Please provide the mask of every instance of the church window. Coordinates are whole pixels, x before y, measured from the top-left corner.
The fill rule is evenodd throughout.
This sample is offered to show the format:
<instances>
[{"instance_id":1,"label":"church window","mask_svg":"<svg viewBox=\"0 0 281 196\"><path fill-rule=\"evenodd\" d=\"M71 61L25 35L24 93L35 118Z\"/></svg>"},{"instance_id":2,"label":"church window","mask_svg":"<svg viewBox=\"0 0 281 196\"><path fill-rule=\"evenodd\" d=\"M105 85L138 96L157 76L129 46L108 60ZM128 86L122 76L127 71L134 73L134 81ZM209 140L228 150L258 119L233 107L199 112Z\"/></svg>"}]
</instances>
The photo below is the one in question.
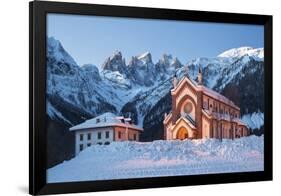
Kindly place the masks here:
<instances>
[{"instance_id":1,"label":"church window","mask_svg":"<svg viewBox=\"0 0 281 196\"><path fill-rule=\"evenodd\" d=\"M190 114L191 113L193 108L191 103L189 101L184 107L184 111L185 113Z\"/></svg>"}]
</instances>

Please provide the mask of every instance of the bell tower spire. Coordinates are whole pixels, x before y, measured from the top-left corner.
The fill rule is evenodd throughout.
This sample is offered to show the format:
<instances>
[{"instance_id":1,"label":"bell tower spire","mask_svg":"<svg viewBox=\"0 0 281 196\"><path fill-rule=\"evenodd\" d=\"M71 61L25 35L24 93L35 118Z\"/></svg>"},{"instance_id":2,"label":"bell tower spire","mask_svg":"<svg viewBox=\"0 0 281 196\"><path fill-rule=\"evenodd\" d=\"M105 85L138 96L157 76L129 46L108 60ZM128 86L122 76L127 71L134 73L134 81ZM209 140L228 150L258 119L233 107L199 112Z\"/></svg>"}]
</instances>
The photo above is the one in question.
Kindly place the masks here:
<instances>
[{"instance_id":1,"label":"bell tower spire","mask_svg":"<svg viewBox=\"0 0 281 196\"><path fill-rule=\"evenodd\" d=\"M176 71L173 78L173 87L176 88L178 82L176 74Z\"/></svg>"},{"instance_id":2,"label":"bell tower spire","mask_svg":"<svg viewBox=\"0 0 281 196\"><path fill-rule=\"evenodd\" d=\"M198 81L198 85L202 85L203 83L203 78L201 66L199 66L198 76L197 77Z\"/></svg>"},{"instance_id":3,"label":"bell tower spire","mask_svg":"<svg viewBox=\"0 0 281 196\"><path fill-rule=\"evenodd\" d=\"M188 74L189 70L188 65L185 65L184 68L185 77L189 78L189 72Z\"/></svg>"}]
</instances>

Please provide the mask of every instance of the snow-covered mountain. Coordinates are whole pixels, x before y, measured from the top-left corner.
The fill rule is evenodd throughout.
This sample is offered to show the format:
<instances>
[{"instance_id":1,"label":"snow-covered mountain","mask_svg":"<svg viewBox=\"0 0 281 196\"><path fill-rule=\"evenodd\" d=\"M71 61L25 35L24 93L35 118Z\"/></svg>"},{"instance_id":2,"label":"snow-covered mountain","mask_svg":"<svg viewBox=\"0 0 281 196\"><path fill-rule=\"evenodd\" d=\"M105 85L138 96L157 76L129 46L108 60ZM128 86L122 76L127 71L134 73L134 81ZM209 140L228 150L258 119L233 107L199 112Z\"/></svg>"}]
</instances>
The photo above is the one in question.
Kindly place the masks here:
<instances>
[{"instance_id":1,"label":"snow-covered mountain","mask_svg":"<svg viewBox=\"0 0 281 196\"><path fill-rule=\"evenodd\" d=\"M102 112L108 111L115 112L128 111L127 106L134 102L136 121L142 123L145 116L156 103L162 98L169 93L172 86L171 79L175 73L180 79L183 75L185 69L179 60L167 54L163 54L157 63L153 63L151 53L147 52L137 56L133 56L127 65L120 51L116 51L112 56L107 58L101 67L101 73L96 66L91 64L79 66L65 50L59 42L53 38L48 38L47 92L48 96L57 96L76 107L78 107L91 115L96 115ZM214 58L198 58L190 60L187 64L190 77L195 80L200 66L203 71L203 81L205 85L219 92L223 92L227 85L235 80L237 85L241 79L245 78L245 74L254 74L258 68L263 66L263 48L256 49L249 47L241 47L226 51ZM54 112L50 116L54 117Z\"/></svg>"},{"instance_id":2,"label":"snow-covered mountain","mask_svg":"<svg viewBox=\"0 0 281 196\"><path fill-rule=\"evenodd\" d=\"M89 65L78 66L71 56L65 51L59 41L58 41L53 38L49 38L47 48L48 48L47 59L47 101L48 105L47 109L49 116L54 119L59 119L63 116L62 120L70 123L68 124L74 124L81 120L90 116L91 115L99 114L105 110L116 112L116 107L107 101L108 91L102 93L103 83L99 74L99 72L96 66L88 64ZM72 112L74 116L70 115L72 113L67 110L81 111L79 113L75 112ZM52 108L53 112L48 110L48 109ZM104 88L111 88L109 85ZM110 93L114 93L112 88ZM67 107L62 106L67 104ZM62 115L57 115L58 112Z\"/></svg>"},{"instance_id":3,"label":"snow-covered mountain","mask_svg":"<svg viewBox=\"0 0 281 196\"><path fill-rule=\"evenodd\" d=\"M143 53L143 54L131 57L128 64L126 66L125 60L122 56L122 54L120 51L116 51L112 56L107 59L102 66L101 74L105 77L104 78L119 85L126 86L130 88L135 85L146 87L152 87L160 81L162 81L168 78L175 73L175 70L183 66L180 61L176 58L174 58L170 55L164 54L162 58L155 64L153 62L151 53L147 52Z\"/></svg>"},{"instance_id":4,"label":"snow-covered mountain","mask_svg":"<svg viewBox=\"0 0 281 196\"><path fill-rule=\"evenodd\" d=\"M263 69L263 48L256 49L248 47L237 48L226 51L214 58L206 58L202 57L189 60L185 66L175 57L169 54L164 54L155 64L152 60L152 54L148 52L131 57L127 63L121 52L117 51L107 58L104 63L100 66L100 71L96 66L91 64L83 65L78 65L72 57L67 52L59 41L51 37L47 41L47 114L53 125L52 131L57 130L53 127L64 127L65 131L61 136L66 133L69 126L80 123L86 119L99 115L105 112L110 112L118 114L129 115L139 125L144 127L143 140L159 139L163 137L163 114L171 109L171 99L170 90L172 87L172 78L175 74L180 79L184 74L187 65L189 71L189 75L195 82L199 67L201 67L203 72L203 84L228 97L241 107L241 113L246 116L243 118L249 121L248 125L254 129L261 128L263 123L252 116L254 113L262 115L264 110L263 99L263 78L264 74ZM60 135L56 140L60 139Z\"/></svg>"},{"instance_id":5,"label":"snow-covered mountain","mask_svg":"<svg viewBox=\"0 0 281 196\"><path fill-rule=\"evenodd\" d=\"M253 58L262 59L264 58L264 52L263 48L259 48L245 47L242 47L238 48L234 48L226 51L218 55L218 57L227 58L239 58L247 55L253 57Z\"/></svg>"}]
</instances>

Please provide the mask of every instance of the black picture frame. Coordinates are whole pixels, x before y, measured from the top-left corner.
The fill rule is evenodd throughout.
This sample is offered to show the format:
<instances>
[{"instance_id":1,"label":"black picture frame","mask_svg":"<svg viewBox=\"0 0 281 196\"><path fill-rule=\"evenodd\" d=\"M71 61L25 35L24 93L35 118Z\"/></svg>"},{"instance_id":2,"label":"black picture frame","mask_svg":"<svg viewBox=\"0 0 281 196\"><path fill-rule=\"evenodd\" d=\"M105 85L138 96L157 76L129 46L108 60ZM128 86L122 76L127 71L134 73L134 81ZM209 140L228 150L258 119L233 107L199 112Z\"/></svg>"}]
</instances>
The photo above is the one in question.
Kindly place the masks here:
<instances>
[{"instance_id":1,"label":"black picture frame","mask_svg":"<svg viewBox=\"0 0 281 196\"><path fill-rule=\"evenodd\" d=\"M29 193L33 195L42 194L72 193L83 192L133 189L198 185L223 183L246 182L272 180L272 94L272 16L268 15L239 14L233 13L197 11L135 7L100 5L71 3L55 2L34 1L29 3L29 24L30 22L29 43L30 64L29 71L30 76L29 87L29 147L30 151L29 166ZM249 24L255 24L264 25L264 37L265 87L265 102L264 125L265 129L264 138L264 171L220 174L210 174L186 176L180 176L162 177L131 179L77 182L55 183L46 183L46 133L46 84L46 13L58 13L86 15L111 16L156 19L197 21L226 23Z\"/></svg>"}]
</instances>

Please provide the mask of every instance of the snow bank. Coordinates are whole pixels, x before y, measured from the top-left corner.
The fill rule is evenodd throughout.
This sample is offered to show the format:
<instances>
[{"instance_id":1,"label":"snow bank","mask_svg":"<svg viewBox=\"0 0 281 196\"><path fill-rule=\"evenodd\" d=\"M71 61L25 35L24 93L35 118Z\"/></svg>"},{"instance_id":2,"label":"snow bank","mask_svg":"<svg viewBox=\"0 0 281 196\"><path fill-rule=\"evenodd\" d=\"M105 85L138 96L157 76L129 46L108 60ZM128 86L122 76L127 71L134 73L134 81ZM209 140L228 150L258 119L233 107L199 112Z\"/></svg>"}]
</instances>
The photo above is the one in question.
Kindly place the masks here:
<instances>
[{"instance_id":1,"label":"snow bank","mask_svg":"<svg viewBox=\"0 0 281 196\"><path fill-rule=\"evenodd\" d=\"M69 161L67 161L52 168L47 171L47 179L48 183L57 182L82 181L130 178L153 177L160 176L189 175L213 173L245 172L250 171L262 171L264 168L263 164L264 150L263 145L264 137L251 136L233 140L225 139L221 142L216 139L190 140L182 141L163 141L161 140L147 143L133 142L114 142L107 146L93 146L89 147L83 151L76 157Z\"/></svg>"}]
</instances>

